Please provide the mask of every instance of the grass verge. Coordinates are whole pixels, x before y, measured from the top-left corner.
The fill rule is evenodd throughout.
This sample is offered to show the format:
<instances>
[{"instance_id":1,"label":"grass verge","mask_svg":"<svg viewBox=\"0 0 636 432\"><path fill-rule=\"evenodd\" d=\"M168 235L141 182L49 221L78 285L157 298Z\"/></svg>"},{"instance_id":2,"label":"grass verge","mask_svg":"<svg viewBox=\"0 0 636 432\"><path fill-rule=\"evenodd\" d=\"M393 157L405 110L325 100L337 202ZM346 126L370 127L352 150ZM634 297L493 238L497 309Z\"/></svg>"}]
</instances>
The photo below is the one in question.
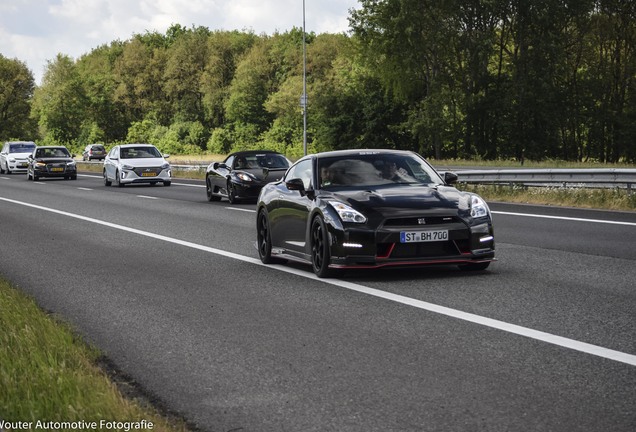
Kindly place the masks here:
<instances>
[{"instance_id":1,"label":"grass verge","mask_svg":"<svg viewBox=\"0 0 636 432\"><path fill-rule=\"evenodd\" d=\"M55 431L74 430L124 430L127 426L143 426L139 429L170 432L187 431L185 423L171 416L165 416L143 400L126 398L103 369L98 366L101 356L99 352L82 341L69 327L40 310L33 300L23 295L8 282L0 277L0 390L0 418L5 421L30 423L28 430L46 429L37 425L51 425ZM96 422L96 427L77 427L80 422ZM9 431L16 426L3 428Z\"/></svg>"}]
</instances>

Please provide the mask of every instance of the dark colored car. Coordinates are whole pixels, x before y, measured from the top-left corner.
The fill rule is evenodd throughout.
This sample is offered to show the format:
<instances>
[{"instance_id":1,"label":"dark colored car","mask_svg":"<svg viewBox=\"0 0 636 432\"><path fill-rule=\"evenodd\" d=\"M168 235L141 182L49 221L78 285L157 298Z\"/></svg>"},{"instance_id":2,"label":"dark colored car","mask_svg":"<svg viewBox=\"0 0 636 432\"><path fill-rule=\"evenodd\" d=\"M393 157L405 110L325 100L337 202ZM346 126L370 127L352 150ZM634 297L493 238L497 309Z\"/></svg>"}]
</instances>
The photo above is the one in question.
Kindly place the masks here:
<instances>
[{"instance_id":1,"label":"dark colored car","mask_svg":"<svg viewBox=\"0 0 636 432\"><path fill-rule=\"evenodd\" d=\"M41 177L58 177L75 180L77 179L77 173L76 164L74 160L75 155L71 154L65 146L38 146L28 158L27 175L27 179L36 181Z\"/></svg>"},{"instance_id":2,"label":"dark colored car","mask_svg":"<svg viewBox=\"0 0 636 432\"><path fill-rule=\"evenodd\" d=\"M82 156L82 161L91 161L95 159L98 160L104 160L107 154L105 147L101 144L88 144L83 151Z\"/></svg>"},{"instance_id":3,"label":"dark colored car","mask_svg":"<svg viewBox=\"0 0 636 432\"><path fill-rule=\"evenodd\" d=\"M266 184L279 180L292 163L282 154L272 151L262 150L264 151L243 151L230 154L223 162L215 162L209 165L206 170L206 192L209 201L218 201L225 197L232 203L236 203L242 200L256 200L262 187Z\"/></svg>"},{"instance_id":4,"label":"dark colored car","mask_svg":"<svg viewBox=\"0 0 636 432\"><path fill-rule=\"evenodd\" d=\"M386 150L344 150L305 156L292 166L281 181L266 185L261 191L257 206L257 245L260 258L266 265L284 258L310 263L318 277L331 277L338 269L398 266L454 264L465 270L485 270L494 259L495 251L492 219L489 208L483 199L474 193L462 192L450 185L457 181L457 175L449 172L442 177L424 158L413 152Z\"/></svg>"}]
</instances>

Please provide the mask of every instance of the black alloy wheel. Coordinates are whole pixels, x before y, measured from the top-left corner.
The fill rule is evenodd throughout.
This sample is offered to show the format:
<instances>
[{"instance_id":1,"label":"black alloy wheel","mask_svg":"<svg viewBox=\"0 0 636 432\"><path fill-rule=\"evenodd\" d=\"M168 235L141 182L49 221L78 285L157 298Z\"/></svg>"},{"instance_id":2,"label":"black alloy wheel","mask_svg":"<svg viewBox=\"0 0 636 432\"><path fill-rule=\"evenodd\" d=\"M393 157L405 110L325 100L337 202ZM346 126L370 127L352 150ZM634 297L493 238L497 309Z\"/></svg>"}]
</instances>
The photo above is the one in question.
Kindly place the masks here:
<instances>
[{"instance_id":1,"label":"black alloy wheel","mask_svg":"<svg viewBox=\"0 0 636 432\"><path fill-rule=\"evenodd\" d=\"M257 245L260 259L265 264L271 264L277 262L279 262L272 257L272 248L271 235L269 227L269 222L267 214L264 210L261 210L258 215L257 220Z\"/></svg>"},{"instance_id":2,"label":"black alloy wheel","mask_svg":"<svg viewBox=\"0 0 636 432\"><path fill-rule=\"evenodd\" d=\"M313 271L318 277L323 278L331 277L335 274L334 270L329 268L330 258L329 235L325 224L323 220L320 216L316 216L312 222L311 229L311 259Z\"/></svg>"}]
</instances>

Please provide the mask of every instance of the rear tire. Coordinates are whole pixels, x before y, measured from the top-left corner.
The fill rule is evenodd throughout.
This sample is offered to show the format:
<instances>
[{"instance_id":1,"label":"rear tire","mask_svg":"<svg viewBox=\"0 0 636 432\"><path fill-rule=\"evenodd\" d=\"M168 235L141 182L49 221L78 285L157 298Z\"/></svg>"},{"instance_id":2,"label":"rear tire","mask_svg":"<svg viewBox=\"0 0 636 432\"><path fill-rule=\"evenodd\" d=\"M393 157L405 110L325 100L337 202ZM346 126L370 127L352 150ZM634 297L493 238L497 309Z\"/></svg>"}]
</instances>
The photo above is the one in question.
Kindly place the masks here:
<instances>
[{"instance_id":1,"label":"rear tire","mask_svg":"<svg viewBox=\"0 0 636 432\"><path fill-rule=\"evenodd\" d=\"M311 260L314 273L320 278L326 278L335 276L335 271L329 268L331 254L330 256L329 235L326 226L323 220L320 216L314 218L311 227L310 235L311 245Z\"/></svg>"}]
</instances>

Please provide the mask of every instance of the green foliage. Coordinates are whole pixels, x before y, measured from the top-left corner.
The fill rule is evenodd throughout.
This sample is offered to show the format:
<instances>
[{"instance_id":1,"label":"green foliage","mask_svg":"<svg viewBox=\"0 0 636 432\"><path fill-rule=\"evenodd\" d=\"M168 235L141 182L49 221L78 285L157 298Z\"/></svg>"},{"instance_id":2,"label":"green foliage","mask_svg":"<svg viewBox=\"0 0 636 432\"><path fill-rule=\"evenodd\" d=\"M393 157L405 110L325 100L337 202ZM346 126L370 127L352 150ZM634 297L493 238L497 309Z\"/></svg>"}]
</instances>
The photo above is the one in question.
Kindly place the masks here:
<instances>
[{"instance_id":1,"label":"green foliage","mask_svg":"<svg viewBox=\"0 0 636 432\"><path fill-rule=\"evenodd\" d=\"M636 7L634 2L545 0L538 2L435 0L363 0L350 16L351 34L306 34L307 138L309 151L371 147L411 149L430 157L533 160L550 159L636 162ZM109 143L127 140L154 142L173 153L208 151L223 153L231 150L264 146L297 155L303 139L303 112L298 104L303 90L303 31L298 28L269 36L237 31L217 31L174 24L164 34L149 32L96 48L75 62L63 54L48 65L43 85L35 91L31 112L45 140L79 144L95 139ZM22 95L11 103L14 119L24 126L23 113L30 103L28 79ZM35 127L9 132L16 124L2 118L1 135L22 135ZM16 65L0 57L0 74Z\"/></svg>"},{"instance_id":2,"label":"green foliage","mask_svg":"<svg viewBox=\"0 0 636 432\"><path fill-rule=\"evenodd\" d=\"M35 87L34 79L32 74L24 63L18 60L11 60L4 57L0 53L0 140L19 139L28 140L32 140L36 139L36 128L35 123L30 117L31 104Z\"/></svg>"}]
</instances>

